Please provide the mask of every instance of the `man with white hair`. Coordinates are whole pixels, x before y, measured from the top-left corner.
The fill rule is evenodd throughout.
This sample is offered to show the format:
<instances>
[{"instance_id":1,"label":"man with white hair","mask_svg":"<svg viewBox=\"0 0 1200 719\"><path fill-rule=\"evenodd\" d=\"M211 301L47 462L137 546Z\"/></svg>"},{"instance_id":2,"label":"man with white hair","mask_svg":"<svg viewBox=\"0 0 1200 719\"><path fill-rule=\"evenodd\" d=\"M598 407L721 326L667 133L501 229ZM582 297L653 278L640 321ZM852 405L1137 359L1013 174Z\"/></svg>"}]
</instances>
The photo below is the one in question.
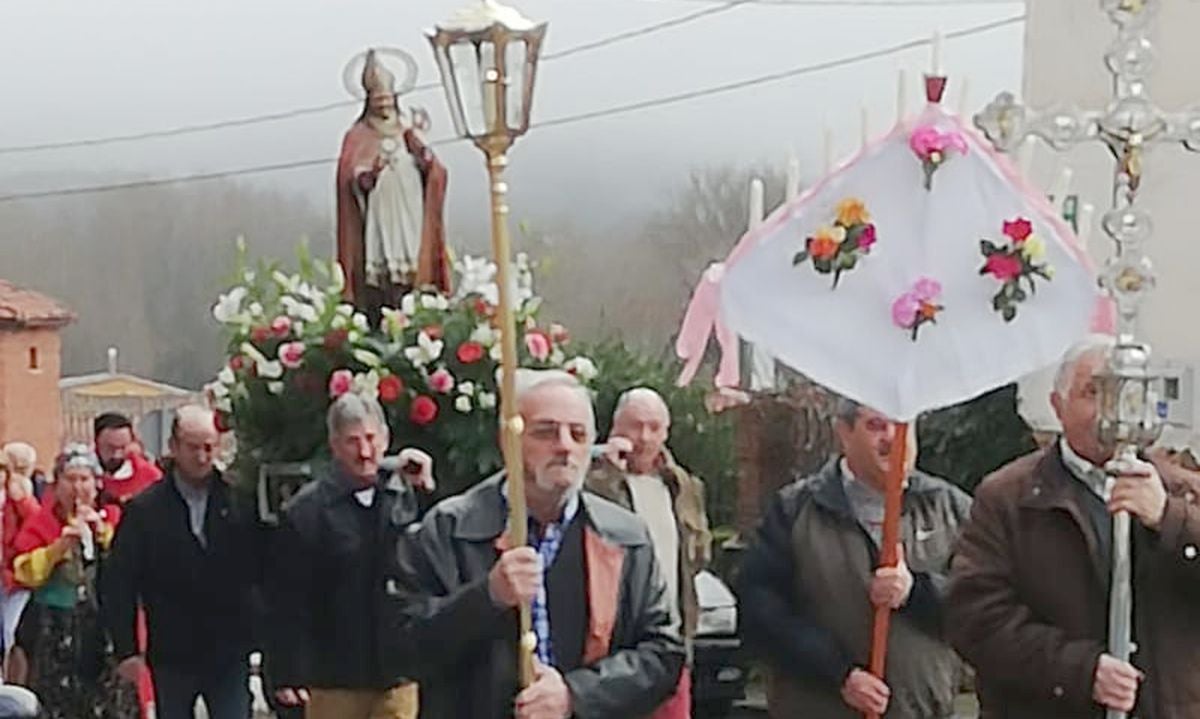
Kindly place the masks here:
<instances>
[{"instance_id":1,"label":"man with white hair","mask_svg":"<svg viewBox=\"0 0 1200 719\"><path fill-rule=\"evenodd\" d=\"M636 516L598 496L581 491L595 434L593 409L587 391L570 375L560 372L519 374L516 405L523 428L521 446L529 521L529 546L511 547L504 532L508 510L503 472L434 507L403 547L405 607L396 640L413 654L410 662L422 686L422 715L448 719L563 719L567 717L636 717L648 715L675 687L685 655L646 528ZM528 688L517 691L517 606L531 603L536 644L535 680Z\"/></svg>"},{"instance_id":2,"label":"man with white hair","mask_svg":"<svg viewBox=\"0 0 1200 719\"><path fill-rule=\"evenodd\" d=\"M417 502L410 484L432 490L432 459L422 451L409 448L400 451L397 464L407 479L382 467L390 436L384 413L378 401L347 392L334 401L327 412L328 441L333 456L332 471L305 486L283 506L284 519L274 539L268 575L268 601L272 614L267 657L277 702L286 707L305 705L306 719L416 719L417 688L387 649L384 636L397 591L396 544L417 516Z\"/></svg>"},{"instance_id":3,"label":"man with white hair","mask_svg":"<svg viewBox=\"0 0 1200 719\"><path fill-rule=\"evenodd\" d=\"M962 535L953 564L949 597L948 632L953 646L975 667L983 717L1091 719L1110 709L1133 713L1140 719L1169 719L1200 716L1200 617L1195 608L1200 598L1200 507L1193 486L1173 468L1140 461L1129 464L1112 461L1115 448L1100 439L1098 432L1099 398L1097 375L1104 370L1113 340L1097 336L1069 350L1061 364L1050 401L1063 427L1060 441L1000 468L978 487L970 520ZM1112 562L1112 513L1123 510L1133 515L1134 653L1130 663L1106 654L1109 587Z\"/></svg>"},{"instance_id":4,"label":"man with white hair","mask_svg":"<svg viewBox=\"0 0 1200 719\"><path fill-rule=\"evenodd\" d=\"M705 507L704 484L677 463L666 446L671 420L669 408L660 394L647 387L637 387L626 391L618 398L607 443L601 456L594 461L585 485L587 489L637 514L648 526L659 565L663 572L674 609L681 616L685 641L690 642L695 632L699 610L694 584L695 577L709 562L711 555L711 537ZM674 694L655 714L656 719L687 718L691 716L691 693L690 674L685 666Z\"/></svg>"}]
</instances>

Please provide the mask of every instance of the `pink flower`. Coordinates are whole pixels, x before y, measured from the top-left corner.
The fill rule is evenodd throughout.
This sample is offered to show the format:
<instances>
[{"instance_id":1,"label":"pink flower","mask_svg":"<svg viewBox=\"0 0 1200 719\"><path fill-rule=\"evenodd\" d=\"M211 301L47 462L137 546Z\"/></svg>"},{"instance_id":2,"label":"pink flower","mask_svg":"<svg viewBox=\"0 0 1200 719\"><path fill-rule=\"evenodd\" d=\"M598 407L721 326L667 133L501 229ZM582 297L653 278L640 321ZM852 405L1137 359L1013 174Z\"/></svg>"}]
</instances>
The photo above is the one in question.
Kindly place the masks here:
<instances>
[{"instance_id":1,"label":"pink flower","mask_svg":"<svg viewBox=\"0 0 1200 719\"><path fill-rule=\"evenodd\" d=\"M1006 282L1018 278L1022 271L1022 264L1019 258L1005 253L997 252L987 257L985 264L984 271L993 275L996 279Z\"/></svg>"},{"instance_id":2,"label":"pink flower","mask_svg":"<svg viewBox=\"0 0 1200 719\"><path fill-rule=\"evenodd\" d=\"M892 306L892 317L894 324L901 328L910 329L915 326L921 307L921 300L912 292L906 292L896 299Z\"/></svg>"},{"instance_id":3,"label":"pink flower","mask_svg":"<svg viewBox=\"0 0 1200 719\"><path fill-rule=\"evenodd\" d=\"M1003 234L1010 238L1017 244L1022 243L1032 234L1033 230L1031 222L1025 218L1019 217L1014 220L1003 222Z\"/></svg>"},{"instance_id":4,"label":"pink flower","mask_svg":"<svg viewBox=\"0 0 1200 719\"><path fill-rule=\"evenodd\" d=\"M334 398L339 397L351 390L353 382L353 373L347 369L342 369L334 371L330 378L328 387L330 396Z\"/></svg>"},{"instance_id":5,"label":"pink flower","mask_svg":"<svg viewBox=\"0 0 1200 719\"><path fill-rule=\"evenodd\" d=\"M289 317L280 315L271 322L270 328L273 335L280 338L285 337L289 334L291 327L291 321Z\"/></svg>"},{"instance_id":6,"label":"pink flower","mask_svg":"<svg viewBox=\"0 0 1200 719\"><path fill-rule=\"evenodd\" d=\"M934 301L939 297L942 291L942 287L939 282L931 278L925 277L921 277L914 285L912 293L917 300L924 302Z\"/></svg>"},{"instance_id":7,"label":"pink flower","mask_svg":"<svg viewBox=\"0 0 1200 719\"><path fill-rule=\"evenodd\" d=\"M298 341L294 341L281 344L278 349L278 357L281 364L286 368L291 369L295 369L301 366L305 349L305 343Z\"/></svg>"},{"instance_id":8,"label":"pink flower","mask_svg":"<svg viewBox=\"0 0 1200 719\"><path fill-rule=\"evenodd\" d=\"M545 361L549 356L552 350L550 338L544 332L537 330L526 332L525 339L526 348L532 358L538 361Z\"/></svg>"},{"instance_id":9,"label":"pink flower","mask_svg":"<svg viewBox=\"0 0 1200 719\"><path fill-rule=\"evenodd\" d=\"M449 393L455 387L455 380L452 374L446 368L440 368L431 374L429 378L429 383L431 388L440 393L445 394Z\"/></svg>"},{"instance_id":10,"label":"pink flower","mask_svg":"<svg viewBox=\"0 0 1200 719\"><path fill-rule=\"evenodd\" d=\"M857 239L857 245L860 250L867 251L875 244L877 240L876 229L874 224L868 224L859 235Z\"/></svg>"},{"instance_id":11,"label":"pink flower","mask_svg":"<svg viewBox=\"0 0 1200 719\"><path fill-rule=\"evenodd\" d=\"M942 136L933 126L925 125L914 130L910 136L909 143L911 149L919 158L926 159L934 152L940 152L943 148L941 140Z\"/></svg>"},{"instance_id":12,"label":"pink flower","mask_svg":"<svg viewBox=\"0 0 1200 719\"><path fill-rule=\"evenodd\" d=\"M941 153L943 161L947 151L955 151L963 155L967 154L968 149L965 137L957 131L940 132L932 126L927 125L917 128L910 136L909 141L910 149L922 160L929 161L934 153Z\"/></svg>"}]
</instances>

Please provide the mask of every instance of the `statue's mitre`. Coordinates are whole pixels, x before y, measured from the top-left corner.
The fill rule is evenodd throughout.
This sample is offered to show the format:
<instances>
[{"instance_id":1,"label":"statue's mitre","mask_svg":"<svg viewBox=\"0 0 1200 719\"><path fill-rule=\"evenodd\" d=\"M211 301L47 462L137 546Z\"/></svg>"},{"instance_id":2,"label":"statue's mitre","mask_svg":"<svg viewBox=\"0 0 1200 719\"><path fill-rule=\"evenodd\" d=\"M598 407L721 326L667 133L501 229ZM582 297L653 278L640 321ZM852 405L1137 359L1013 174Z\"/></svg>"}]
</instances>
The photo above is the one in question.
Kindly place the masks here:
<instances>
[{"instance_id":1,"label":"statue's mitre","mask_svg":"<svg viewBox=\"0 0 1200 719\"><path fill-rule=\"evenodd\" d=\"M395 76L378 59L374 48L367 51L361 78L362 86L368 98L380 95L396 95Z\"/></svg>"}]
</instances>

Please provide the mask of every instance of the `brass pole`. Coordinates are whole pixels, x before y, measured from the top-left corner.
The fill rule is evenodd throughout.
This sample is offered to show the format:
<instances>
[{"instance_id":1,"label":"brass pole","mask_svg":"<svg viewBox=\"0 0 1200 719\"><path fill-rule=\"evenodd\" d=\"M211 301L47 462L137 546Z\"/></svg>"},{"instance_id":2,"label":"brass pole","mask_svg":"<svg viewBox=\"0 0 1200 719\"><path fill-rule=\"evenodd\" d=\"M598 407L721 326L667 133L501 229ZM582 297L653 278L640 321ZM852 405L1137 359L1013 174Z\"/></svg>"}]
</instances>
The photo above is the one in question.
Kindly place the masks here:
<instances>
[{"instance_id":1,"label":"brass pole","mask_svg":"<svg viewBox=\"0 0 1200 719\"><path fill-rule=\"evenodd\" d=\"M506 474L509 515L507 533L510 548L527 546L527 514L520 440L523 424L515 403L515 382L517 355L510 258L511 252L507 221L509 209L507 203L507 185L503 177L507 164L507 148L511 141L507 136L493 134L480 144L487 157L491 205L492 245L497 267L497 281L499 288L499 305L497 309L501 339L500 422L501 444ZM520 689L533 683L533 655L537 639L532 630L531 606L523 603L519 607L518 677Z\"/></svg>"}]
</instances>

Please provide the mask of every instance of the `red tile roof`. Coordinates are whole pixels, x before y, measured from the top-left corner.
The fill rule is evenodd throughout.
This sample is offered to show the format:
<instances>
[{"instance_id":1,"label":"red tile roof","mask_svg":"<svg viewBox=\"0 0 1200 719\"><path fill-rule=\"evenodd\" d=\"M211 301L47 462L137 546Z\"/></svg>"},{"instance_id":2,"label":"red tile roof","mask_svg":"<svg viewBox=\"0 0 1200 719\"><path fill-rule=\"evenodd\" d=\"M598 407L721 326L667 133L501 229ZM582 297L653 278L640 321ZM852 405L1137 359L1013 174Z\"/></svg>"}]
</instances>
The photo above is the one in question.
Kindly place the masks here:
<instances>
[{"instance_id":1,"label":"red tile roof","mask_svg":"<svg viewBox=\"0 0 1200 719\"><path fill-rule=\"evenodd\" d=\"M66 325L75 319L75 314L54 299L40 293L19 287L5 280L0 280L0 327L58 327Z\"/></svg>"}]
</instances>

